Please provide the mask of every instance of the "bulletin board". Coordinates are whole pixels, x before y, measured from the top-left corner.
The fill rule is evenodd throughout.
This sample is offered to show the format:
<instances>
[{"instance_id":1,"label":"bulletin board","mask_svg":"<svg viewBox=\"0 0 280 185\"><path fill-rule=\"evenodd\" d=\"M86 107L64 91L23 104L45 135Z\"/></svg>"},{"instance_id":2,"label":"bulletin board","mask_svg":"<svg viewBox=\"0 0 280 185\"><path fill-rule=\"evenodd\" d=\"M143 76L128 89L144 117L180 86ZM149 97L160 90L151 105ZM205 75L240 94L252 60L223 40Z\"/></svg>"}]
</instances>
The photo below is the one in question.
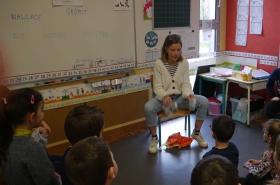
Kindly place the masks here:
<instances>
[{"instance_id":1,"label":"bulletin board","mask_svg":"<svg viewBox=\"0 0 280 185\"><path fill-rule=\"evenodd\" d=\"M157 58L156 56L160 57L161 53L161 48L164 42L164 40L168 34L180 34L182 39L183 49L183 56L191 53L198 53L199 49L199 0L190 0L190 6L192 11L190 11L190 27L184 27L180 28L176 27L172 27L165 29L153 29L153 20L144 20L143 17L143 1L137 0L135 3L135 11L136 33L136 42L137 64L141 69L141 65L145 67L148 63L156 60ZM157 44L152 47L148 47L145 41L145 36L152 31L157 34ZM147 10L144 10L152 15L152 7ZM151 59L147 59L147 54L151 54ZM144 0L145 3L148 0ZM154 17L151 18L154 19Z\"/></svg>"},{"instance_id":2,"label":"bulletin board","mask_svg":"<svg viewBox=\"0 0 280 185\"><path fill-rule=\"evenodd\" d=\"M155 29L160 28L164 28L185 27L190 27L191 3L190 5L190 0L155 0L153 1L154 5L153 11L154 17L153 22L153 26Z\"/></svg>"},{"instance_id":3,"label":"bulletin board","mask_svg":"<svg viewBox=\"0 0 280 185\"><path fill-rule=\"evenodd\" d=\"M42 1L32 0L19 1L17 0L0 0L0 76L2 84L18 83L29 81L43 80L49 78L53 78L88 74L134 67L136 58L135 49L134 10L134 0L118 0L110 1L99 0L57 1L47 0ZM65 2L70 4L56 6L52 2ZM77 2L82 4L76 5L71 5L70 2Z\"/></svg>"}]
</instances>

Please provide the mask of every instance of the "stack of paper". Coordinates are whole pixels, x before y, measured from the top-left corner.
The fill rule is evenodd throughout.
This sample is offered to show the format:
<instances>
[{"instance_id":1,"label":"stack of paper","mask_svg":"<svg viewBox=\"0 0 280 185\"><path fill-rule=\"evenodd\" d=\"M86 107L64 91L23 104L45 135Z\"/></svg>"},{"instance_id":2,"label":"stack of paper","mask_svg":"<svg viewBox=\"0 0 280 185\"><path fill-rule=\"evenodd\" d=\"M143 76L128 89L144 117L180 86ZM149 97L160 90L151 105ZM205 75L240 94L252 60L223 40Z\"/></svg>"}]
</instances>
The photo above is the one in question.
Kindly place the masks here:
<instances>
[{"instance_id":1,"label":"stack of paper","mask_svg":"<svg viewBox=\"0 0 280 185\"><path fill-rule=\"evenodd\" d=\"M233 70L231 69L220 67L218 68L214 68L214 72L215 70L214 74L218 76L232 76Z\"/></svg>"},{"instance_id":2,"label":"stack of paper","mask_svg":"<svg viewBox=\"0 0 280 185\"><path fill-rule=\"evenodd\" d=\"M259 70L253 70L252 73L252 77L256 79L264 79L269 77L269 73L268 73L265 71L261 69L257 69Z\"/></svg>"}]
</instances>

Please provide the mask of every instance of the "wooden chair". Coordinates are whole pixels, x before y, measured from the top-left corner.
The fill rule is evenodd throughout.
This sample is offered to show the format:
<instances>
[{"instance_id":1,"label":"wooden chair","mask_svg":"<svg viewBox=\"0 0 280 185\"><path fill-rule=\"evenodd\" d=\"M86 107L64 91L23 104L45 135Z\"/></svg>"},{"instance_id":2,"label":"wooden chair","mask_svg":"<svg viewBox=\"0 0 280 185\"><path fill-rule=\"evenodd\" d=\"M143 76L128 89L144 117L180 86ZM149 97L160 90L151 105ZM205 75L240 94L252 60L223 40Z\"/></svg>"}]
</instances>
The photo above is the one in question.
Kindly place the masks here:
<instances>
[{"instance_id":1,"label":"wooden chair","mask_svg":"<svg viewBox=\"0 0 280 185\"><path fill-rule=\"evenodd\" d=\"M178 111L175 115L173 112L172 117L183 117L184 115L185 119L185 130L187 130L187 123L188 125L188 137L190 137L190 115L191 111L190 110L182 109L178 109ZM162 111L158 113L157 112L158 120L158 126L159 142L159 146L161 149L161 119L164 118L169 117L164 113L166 112ZM151 86L153 90L153 75L150 75ZM155 97L154 91L153 93L153 97Z\"/></svg>"}]
</instances>

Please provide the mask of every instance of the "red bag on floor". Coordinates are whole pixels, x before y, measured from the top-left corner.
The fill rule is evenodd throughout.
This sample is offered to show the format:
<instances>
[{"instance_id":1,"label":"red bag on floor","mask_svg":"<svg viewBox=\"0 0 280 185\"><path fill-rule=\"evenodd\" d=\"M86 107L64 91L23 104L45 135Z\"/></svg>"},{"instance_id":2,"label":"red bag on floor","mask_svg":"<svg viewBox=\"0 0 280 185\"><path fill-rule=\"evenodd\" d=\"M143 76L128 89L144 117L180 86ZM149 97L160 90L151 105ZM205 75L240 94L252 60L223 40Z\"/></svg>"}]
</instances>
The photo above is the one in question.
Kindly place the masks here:
<instances>
[{"instance_id":1,"label":"red bag on floor","mask_svg":"<svg viewBox=\"0 0 280 185\"><path fill-rule=\"evenodd\" d=\"M184 136L181 136L180 132L177 133L173 133L175 134L170 135L165 143L165 146L168 148L172 148L176 147L180 148L190 146L191 142L192 144L193 138L188 137Z\"/></svg>"}]
</instances>

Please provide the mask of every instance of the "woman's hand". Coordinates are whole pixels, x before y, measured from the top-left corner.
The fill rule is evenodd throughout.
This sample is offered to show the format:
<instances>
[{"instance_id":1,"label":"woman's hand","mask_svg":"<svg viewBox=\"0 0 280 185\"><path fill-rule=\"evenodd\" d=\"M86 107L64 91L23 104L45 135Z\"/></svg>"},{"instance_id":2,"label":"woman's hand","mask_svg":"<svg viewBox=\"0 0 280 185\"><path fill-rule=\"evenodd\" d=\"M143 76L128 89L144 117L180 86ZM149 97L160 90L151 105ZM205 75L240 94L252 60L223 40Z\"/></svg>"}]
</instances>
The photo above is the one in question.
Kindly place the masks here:
<instances>
[{"instance_id":1,"label":"woman's hand","mask_svg":"<svg viewBox=\"0 0 280 185\"><path fill-rule=\"evenodd\" d=\"M275 97L270 100L272 101L279 101L280 99L279 97Z\"/></svg>"},{"instance_id":2,"label":"woman's hand","mask_svg":"<svg viewBox=\"0 0 280 185\"><path fill-rule=\"evenodd\" d=\"M168 94L167 96L165 96L163 100L163 104L167 107L170 107L172 103L172 100Z\"/></svg>"},{"instance_id":3,"label":"woman's hand","mask_svg":"<svg viewBox=\"0 0 280 185\"><path fill-rule=\"evenodd\" d=\"M196 97L193 95L195 94L191 94L185 97L187 98L185 99L189 100Z\"/></svg>"}]
</instances>

